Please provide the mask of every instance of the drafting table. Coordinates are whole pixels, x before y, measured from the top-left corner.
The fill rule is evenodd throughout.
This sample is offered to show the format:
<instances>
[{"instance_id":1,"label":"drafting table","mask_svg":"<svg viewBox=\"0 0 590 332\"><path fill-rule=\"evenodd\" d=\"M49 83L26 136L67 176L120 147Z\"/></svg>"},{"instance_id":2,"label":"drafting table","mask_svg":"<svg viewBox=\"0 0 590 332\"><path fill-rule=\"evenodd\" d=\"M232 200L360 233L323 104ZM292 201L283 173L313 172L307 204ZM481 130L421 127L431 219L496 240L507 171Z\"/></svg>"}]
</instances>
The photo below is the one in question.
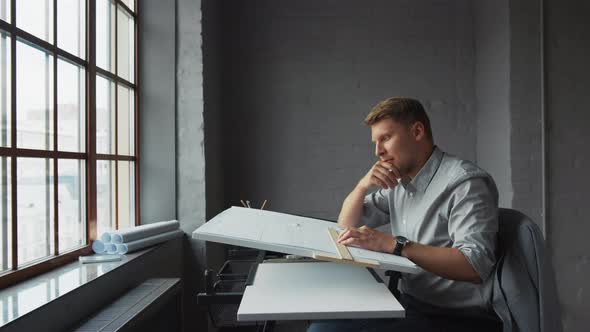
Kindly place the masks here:
<instances>
[{"instance_id":1,"label":"drafting table","mask_svg":"<svg viewBox=\"0 0 590 332\"><path fill-rule=\"evenodd\" d=\"M322 260L331 260L349 264L359 263L378 269L391 270L409 273L417 273L421 270L417 265L406 258L390 254L351 247L346 247L353 261L343 260L335 243L330 235L330 229L337 231L339 227L336 223L323 220L249 208L231 207L216 216L193 232L193 238L203 240L264 250L315 258Z\"/></svg>"},{"instance_id":2,"label":"drafting table","mask_svg":"<svg viewBox=\"0 0 590 332\"><path fill-rule=\"evenodd\" d=\"M350 265L326 262L302 262L300 263L267 263L259 264L252 285L247 286L240 304L237 315L238 321L310 320L325 319L386 318L405 318L405 312L403 307L379 278L375 276L366 268Z\"/></svg>"}]
</instances>

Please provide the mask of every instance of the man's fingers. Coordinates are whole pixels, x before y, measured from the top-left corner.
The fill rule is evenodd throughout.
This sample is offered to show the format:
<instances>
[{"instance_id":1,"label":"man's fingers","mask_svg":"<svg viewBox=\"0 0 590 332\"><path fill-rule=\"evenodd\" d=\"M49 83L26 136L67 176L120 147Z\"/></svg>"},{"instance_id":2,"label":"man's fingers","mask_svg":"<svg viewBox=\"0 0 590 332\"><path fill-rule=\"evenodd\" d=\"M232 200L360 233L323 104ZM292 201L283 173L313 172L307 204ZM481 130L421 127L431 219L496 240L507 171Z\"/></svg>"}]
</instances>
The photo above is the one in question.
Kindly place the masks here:
<instances>
[{"instance_id":1,"label":"man's fingers","mask_svg":"<svg viewBox=\"0 0 590 332\"><path fill-rule=\"evenodd\" d=\"M369 239L373 238L378 231L375 230L365 225L358 229L359 232L364 235L366 239Z\"/></svg>"},{"instance_id":2,"label":"man's fingers","mask_svg":"<svg viewBox=\"0 0 590 332\"><path fill-rule=\"evenodd\" d=\"M347 227L339 234L338 239L339 240L341 239L348 234L351 229L350 227Z\"/></svg>"},{"instance_id":3,"label":"man's fingers","mask_svg":"<svg viewBox=\"0 0 590 332\"><path fill-rule=\"evenodd\" d=\"M361 245L361 240L358 238L356 238L352 237L340 242L342 244L347 246L351 246L360 247Z\"/></svg>"},{"instance_id":4,"label":"man's fingers","mask_svg":"<svg viewBox=\"0 0 590 332\"><path fill-rule=\"evenodd\" d=\"M358 237L351 237L347 239L340 242L342 244L348 246L353 246L362 248L366 248L368 239L365 235L361 235Z\"/></svg>"},{"instance_id":5,"label":"man's fingers","mask_svg":"<svg viewBox=\"0 0 590 332\"><path fill-rule=\"evenodd\" d=\"M341 237L338 240L339 243L341 243L346 240L351 238L355 238L360 236L360 234L357 230L353 229L349 229L346 233L343 233Z\"/></svg>"},{"instance_id":6,"label":"man's fingers","mask_svg":"<svg viewBox=\"0 0 590 332\"><path fill-rule=\"evenodd\" d=\"M388 175L384 174L377 170L376 170L373 175L386 185L385 189L388 188L393 188L395 185L393 181Z\"/></svg>"},{"instance_id":7,"label":"man's fingers","mask_svg":"<svg viewBox=\"0 0 590 332\"><path fill-rule=\"evenodd\" d=\"M393 174L395 178L400 178L402 177L401 173L397 167L391 163L387 162L380 162L380 164L379 165L384 168L388 172Z\"/></svg>"},{"instance_id":8,"label":"man's fingers","mask_svg":"<svg viewBox=\"0 0 590 332\"><path fill-rule=\"evenodd\" d=\"M378 164L388 169L393 169L397 170L397 169L393 163L386 161L379 161Z\"/></svg>"},{"instance_id":9,"label":"man's fingers","mask_svg":"<svg viewBox=\"0 0 590 332\"><path fill-rule=\"evenodd\" d=\"M384 189L387 189L388 187L387 183L382 180L374 174L371 177L372 180L374 184L380 186Z\"/></svg>"},{"instance_id":10,"label":"man's fingers","mask_svg":"<svg viewBox=\"0 0 590 332\"><path fill-rule=\"evenodd\" d=\"M396 186L397 185L397 181L394 174L390 172L386 169L383 167L376 167L375 170L382 178L382 180L386 181L389 187L392 188Z\"/></svg>"}]
</instances>

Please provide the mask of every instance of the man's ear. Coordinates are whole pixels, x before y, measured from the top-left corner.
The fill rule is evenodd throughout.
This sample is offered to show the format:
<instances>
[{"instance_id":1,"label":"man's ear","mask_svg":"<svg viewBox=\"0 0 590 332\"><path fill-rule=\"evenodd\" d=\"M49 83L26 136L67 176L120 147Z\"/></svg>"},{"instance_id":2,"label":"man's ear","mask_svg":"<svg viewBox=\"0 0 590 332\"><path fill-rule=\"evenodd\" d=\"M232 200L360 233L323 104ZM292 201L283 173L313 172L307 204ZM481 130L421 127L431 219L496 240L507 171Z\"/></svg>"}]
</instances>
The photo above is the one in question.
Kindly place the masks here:
<instances>
[{"instance_id":1,"label":"man's ear","mask_svg":"<svg viewBox=\"0 0 590 332\"><path fill-rule=\"evenodd\" d=\"M417 141L423 140L425 137L426 136L424 124L422 122L418 121L412 125L412 133L416 140Z\"/></svg>"}]
</instances>

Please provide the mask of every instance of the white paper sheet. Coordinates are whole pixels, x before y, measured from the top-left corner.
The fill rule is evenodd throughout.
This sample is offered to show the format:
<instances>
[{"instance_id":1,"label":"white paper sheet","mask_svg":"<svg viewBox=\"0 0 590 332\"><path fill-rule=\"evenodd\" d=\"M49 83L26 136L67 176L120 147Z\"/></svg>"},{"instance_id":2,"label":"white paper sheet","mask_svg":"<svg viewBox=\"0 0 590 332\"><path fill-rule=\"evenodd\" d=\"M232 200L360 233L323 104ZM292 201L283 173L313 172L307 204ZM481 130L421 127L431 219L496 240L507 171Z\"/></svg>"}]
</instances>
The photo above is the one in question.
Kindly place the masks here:
<instances>
[{"instance_id":1,"label":"white paper sheet","mask_svg":"<svg viewBox=\"0 0 590 332\"><path fill-rule=\"evenodd\" d=\"M193 232L193 238L204 240L265 250L275 251L290 254L312 257L314 253L319 254L337 255L336 249L329 235L328 228L340 228L336 223L317 219L297 216L269 211L236 207L230 207ZM416 273L421 270L418 266L406 258L352 247L348 247L351 254L354 258L363 258L379 261L381 269L388 269L411 273Z\"/></svg>"}]
</instances>

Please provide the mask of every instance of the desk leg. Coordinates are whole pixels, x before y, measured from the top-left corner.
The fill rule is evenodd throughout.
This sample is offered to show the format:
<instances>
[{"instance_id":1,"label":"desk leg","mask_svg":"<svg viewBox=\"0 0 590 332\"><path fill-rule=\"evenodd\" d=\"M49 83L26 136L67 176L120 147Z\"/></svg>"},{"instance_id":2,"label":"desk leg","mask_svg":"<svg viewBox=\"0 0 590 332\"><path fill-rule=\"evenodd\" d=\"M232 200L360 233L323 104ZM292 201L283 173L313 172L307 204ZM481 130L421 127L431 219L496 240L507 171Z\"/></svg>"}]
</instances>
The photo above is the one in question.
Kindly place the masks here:
<instances>
[{"instance_id":1,"label":"desk leg","mask_svg":"<svg viewBox=\"0 0 590 332\"><path fill-rule=\"evenodd\" d=\"M263 325L258 328L258 332L271 332L274 330L275 322L276 321L265 321Z\"/></svg>"},{"instance_id":2,"label":"desk leg","mask_svg":"<svg viewBox=\"0 0 590 332\"><path fill-rule=\"evenodd\" d=\"M398 288L398 284L401 277L401 273L397 271L392 271L388 270L387 272L386 270L386 275L390 277L388 287L389 289L395 297L399 300L400 298L400 292Z\"/></svg>"}]
</instances>

